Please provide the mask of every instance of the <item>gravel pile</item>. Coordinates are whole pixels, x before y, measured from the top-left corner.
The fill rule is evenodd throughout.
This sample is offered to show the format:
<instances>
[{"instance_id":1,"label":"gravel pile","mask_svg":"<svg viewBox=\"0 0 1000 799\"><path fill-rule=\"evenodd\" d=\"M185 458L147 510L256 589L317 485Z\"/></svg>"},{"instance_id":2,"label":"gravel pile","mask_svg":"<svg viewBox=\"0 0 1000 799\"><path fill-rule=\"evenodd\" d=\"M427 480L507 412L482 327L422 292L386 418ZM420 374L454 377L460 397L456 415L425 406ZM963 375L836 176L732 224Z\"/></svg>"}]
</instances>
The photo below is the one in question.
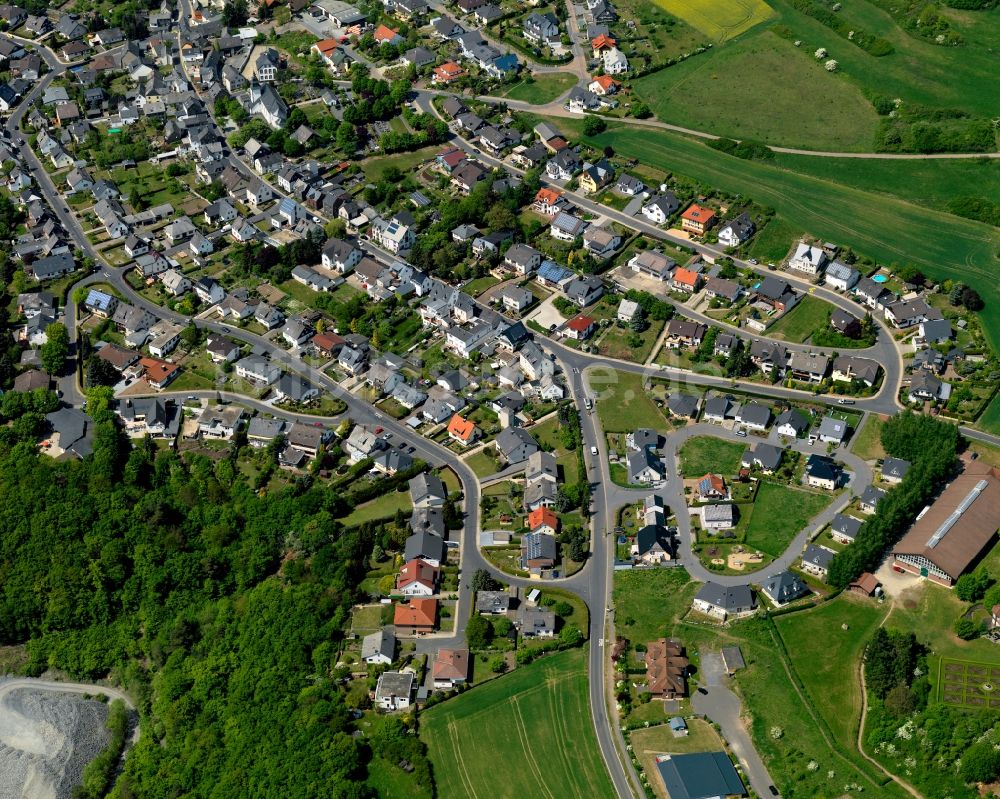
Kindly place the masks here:
<instances>
[{"instance_id":1,"label":"gravel pile","mask_svg":"<svg viewBox=\"0 0 1000 799\"><path fill-rule=\"evenodd\" d=\"M6 694L0 702L0 799L69 799L74 786L80 783L83 768L107 745L110 738L105 726L108 709L106 704L77 695L30 689L15 689Z\"/></svg>"}]
</instances>

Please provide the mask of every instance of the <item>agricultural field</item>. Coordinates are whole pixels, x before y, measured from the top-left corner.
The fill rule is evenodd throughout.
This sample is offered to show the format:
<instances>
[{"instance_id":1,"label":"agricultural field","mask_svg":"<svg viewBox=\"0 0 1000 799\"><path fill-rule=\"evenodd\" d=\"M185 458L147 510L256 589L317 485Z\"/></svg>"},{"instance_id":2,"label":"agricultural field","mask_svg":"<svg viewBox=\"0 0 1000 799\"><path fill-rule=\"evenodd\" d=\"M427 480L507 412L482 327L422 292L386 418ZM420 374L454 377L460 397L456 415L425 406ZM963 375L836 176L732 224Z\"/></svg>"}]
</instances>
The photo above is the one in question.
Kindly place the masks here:
<instances>
[{"instance_id":1,"label":"agricultural field","mask_svg":"<svg viewBox=\"0 0 1000 799\"><path fill-rule=\"evenodd\" d=\"M845 593L835 599L808 610L776 617L775 624L784 642L787 653L799 677L803 682L815 708L822 716L839 742L848 748L854 745L862 704L859 669L864 648L886 613L885 606Z\"/></svg>"},{"instance_id":2,"label":"agricultural field","mask_svg":"<svg viewBox=\"0 0 1000 799\"><path fill-rule=\"evenodd\" d=\"M644 377L640 374L600 368L589 368L586 374L590 391L596 395L596 409L605 432L631 432L640 427L662 429L665 425L665 418L663 414L650 399L643 386Z\"/></svg>"},{"instance_id":3,"label":"agricultural field","mask_svg":"<svg viewBox=\"0 0 1000 799\"><path fill-rule=\"evenodd\" d=\"M422 713L421 732L429 751L440 797L498 798L528 796L558 797L579 796L609 796L614 793L598 750L588 705L585 649L576 649L540 660Z\"/></svg>"},{"instance_id":4,"label":"agricultural field","mask_svg":"<svg viewBox=\"0 0 1000 799\"><path fill-rule=\"evenodd\" d=\"M763 0L713 0L709 3L702 0L654 0L655 4L706 35L713 41L719 44L736 37L773 16L775 11Z\"/></svg>"},{"instance_id":5,"label":"agricultural field","mask_svg":"<svg viewBox=\"0 0 1000 799\"><path fill-rule=\"evenodd\" d=\"M575 85L578 77L571 73L553 72L551 73L540 73L524 79L515 84L505 91L502 96L512 100L522 101L538 105L542 105L552 102Z\"/></svg>"},{"instance_id":6,"label":"agricultural field","mask_svg":"<svg viewBox=\"0 0 1000 799\"><path fill-rule=\"evenodd\" d=\"M666 131L656 133L612 122L606 132L583 140L600 148L609 145L663 171L692 177L726 192L744 194L759 203L774 208L787 229L833 241L886 263L912 263L934 279L959 279L977 289L989 308L1000 302L1000 287L994 277L1000 270L1000 228L960 218L920 205L778 168L768 163L744 160L723 154L696 140ZM1000 343L1000 314L988 313L980 317L986 336L995 346ZM926 230L935 230L935 236L927 237Z\"/></svg>"},{"instance_id":7,"label":"agricultural field","mask_svg":"<svg viewBox=\"0 0 1000 799\"><path fill-rule=\"evenodd\" d=\"M746 545L774 557L780 556L799 532L805 528L811 519L828 505L833 497L828 495L815 493L774 483L763 482L758 490L752 515L746 529Z\"/></svg>"},{"instance_id":8,"label":"agricultural field","mask_svg":"<svg viewBox=\"0 0 1000 799\"><path fill-rule=\"evenodd\" d=\"M826 325L827 313L831 310L831 306L819 299L810 295L804 295L798 304L779 318L767 331L767 336L774 339L796 343L803 343L820 327Z\"/></svg>"},{"instance_id":9,"label":"agricultural field","mask_svg":"<svg viewBox=\"0 0 1000 799\"><path fill-rule=\"evenodd\" d=\"M820 63L787 40L767 31L690 59L635 81L634 92L648 103L658 118L673 124L726 136L751 139L789 147L831 150L870 150L879 119L870 103L845 80L824 70ZM844 110L833 115L803 113L803 108L830 107ZM690 0L675 0L681 4L695 4ZM747 114L748 102L756 111Z\"/></svg>"},{"instance_id":10,"label":"agricultural field","mask_svg":"<svg viewBox=\"0 0 1000 799\"><path fill-rule=\"evenodd\" d=\"M727 441L710 436L697 436L690 439L684 443L679 452L682 476L686 478L696 478L711 472L728 477L736 473L740 465L741 457L746 448L745 444Z\"/></svg>"}]
</instances>

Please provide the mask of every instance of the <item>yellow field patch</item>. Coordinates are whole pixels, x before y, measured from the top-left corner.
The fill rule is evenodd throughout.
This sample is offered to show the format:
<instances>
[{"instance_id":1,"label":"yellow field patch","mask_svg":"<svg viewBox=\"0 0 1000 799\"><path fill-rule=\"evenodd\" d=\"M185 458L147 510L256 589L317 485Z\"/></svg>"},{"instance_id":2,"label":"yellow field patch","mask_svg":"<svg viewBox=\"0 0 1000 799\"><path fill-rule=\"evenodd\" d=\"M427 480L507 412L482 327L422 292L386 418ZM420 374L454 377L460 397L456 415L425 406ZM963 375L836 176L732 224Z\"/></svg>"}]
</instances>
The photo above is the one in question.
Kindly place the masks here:
<instances>
[{"instance_id":1,"label":"yellow field patch","mask_svg":"<svg viewBox=\"0 0 1000 799\"><path fill-rule=\"evenodd\" d=\"M773 16L775 12L764 0L653 0L657 5L708 36L716 42L721 43L742 33Z\"/></svg>"}]
</instances>

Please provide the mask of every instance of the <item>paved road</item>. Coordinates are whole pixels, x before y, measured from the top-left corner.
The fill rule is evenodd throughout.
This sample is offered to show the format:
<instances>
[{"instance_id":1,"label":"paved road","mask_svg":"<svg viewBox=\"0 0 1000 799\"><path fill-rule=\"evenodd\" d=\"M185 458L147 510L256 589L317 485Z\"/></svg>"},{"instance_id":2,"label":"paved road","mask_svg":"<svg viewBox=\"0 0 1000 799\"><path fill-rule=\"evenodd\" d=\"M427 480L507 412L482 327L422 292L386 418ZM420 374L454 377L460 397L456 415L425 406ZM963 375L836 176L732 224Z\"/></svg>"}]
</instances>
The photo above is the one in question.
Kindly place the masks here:
<instances>
[{"instance_id":1,"label":"paved road","mask_svg":"<svg viewBox=\"0 0 1000 799\"><path fill-rule=\"evenodd\" d=\"M664 459L668 465L668 478L665 488L659 492L676 515L679 539L679 554L681 561L695 579L726 585L742 585L752 581L758 583L789 568L796 562L809 539L849 503L853 494L858 493L871 482L872 474L869 466L845 447L836 449L832 456L846 465L848 476L847 490L835 498L833 502L809 521L806 527L797 534L782 555L761 569L734 575L723 575L706 569L691 549L695 542L680 474L678 452L685 442L695 436L712 436L736 443L747 445L766 440L755 436L744 438L718 425L700 423L687 426L668 435L664 451ZM802 439L791 442L788 446L806 456L814 452L825 454L826 446L818 443L812 447ZM781 437L772 432L767 441L777 445L781 445Z\"/></svg>"},{"instance_id":2,"label":"paved road","mask_svg":"<svg viewBox=\"0 0 1000 799\"><path fill-rule=\"evenodd\" d=\"M721 654L717 652L701 652L699 682L708 694L694 693L691 698L692 708L698 713L703 714L719 725L725 739L730 745L737 757L751 786L759 797L769 797L772 780L765 766L760 758L742 721L742 703L738 696L729 689Z\"/></svg>"}]
</instances>

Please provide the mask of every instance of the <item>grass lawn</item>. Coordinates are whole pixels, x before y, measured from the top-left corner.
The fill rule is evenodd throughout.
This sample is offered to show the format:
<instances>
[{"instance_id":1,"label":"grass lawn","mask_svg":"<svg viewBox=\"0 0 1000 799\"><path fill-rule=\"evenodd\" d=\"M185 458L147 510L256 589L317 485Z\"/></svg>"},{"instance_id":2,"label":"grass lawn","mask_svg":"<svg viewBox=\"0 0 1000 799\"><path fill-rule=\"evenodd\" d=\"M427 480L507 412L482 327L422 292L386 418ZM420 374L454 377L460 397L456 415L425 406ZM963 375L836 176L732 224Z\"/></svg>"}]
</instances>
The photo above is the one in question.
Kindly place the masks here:
<instances>
[{"instance_id":1,"label":"grass lawn","mask_svg":"<svg viewBox=\"0 0 1000 799\"><path fill-rule=\"evenodd\" d=\"M782 485L764 482L759 488L746 534L746 544L774 557L780 556L795 537L815 515L822 511L832 501L832 495L818 494Z\"/></svg>"},{"instance_id":2,"label":"grass lawn","mask_svg":"<svg viewBox=\"0 0 1000 799\"><path fill-rule=\"evenodd\" d=\"M412 508L411 498L407 491L399 492L394 491L385 495L355 507L350 514L342 520L345 526L354 526L371 520L393 516L399 509L409 512Z\"/></svg>"},{"instance_id":3,"label":"grass lawn","mask_svg":"<svg viewBox=\"0 0 1000 799\"><path fill-rule=\"evenodd\" d=\"M497 278L491 275L487 275L472 280L463 287L464 292L474 297L478 297L482 293L496 285L500 282Z\"/></svg>"},{"instance_id":4,"label":"grass lawn","mask_svg":"<svg viewBox=\"0 0 1000 799\"><path fill-rule=\"evenodd\" d=\"M640 347L632 347L627 340L630 336L634 335L631 330L619 328L615 326L609 327L606 334L600 339L598 346L599 353L604 356L626 360L638 363L645 363L666 323L653 321L647 329L638 335L642 342Z\"/></svg>"},{"instance_id":5,"label":"grass lawn","mask_svg":"<svg viewBox=\"0 0 1000 799\"><path fill-rule=\"evenodd\" d=\"M886 613L885 607L845 592L835 599L808 610L777 617L775 621L793 665L810 696L814 707L824 719L839 742L846 747L854 748L861 709L861 694L859 668L864 648Z\"/></svg>"},{"instance_id":6,"label":"grass lawn","mask_svg":"<svg viewBox=\"0 0 1000 799\"><path fill-rule=\"evenodd\" d=\"M465 459L468 466L473 470L477 477L482 478L496 473L501 467L482 449L471 456Z\"/></svg>"},{"instance_id":7,"label":"grass lawn","mask_svg":"<svg viewBox=\"0 0 1000 799\"><path fill-rule=\"evenodd\" d=\"M414 151L384 156L376 156L368 159L361 164L367 179L373 182L379 182L387 170L394 167L405 173L412 171L419 165L435 157L441 150L440 146L429 146Z\"/></svg>"},{"instance_id":8,"label":"grass lawn","mask_svg":"<svg viewBox=\"0 0 1000 799\"><path fill-rule=\"evenodd\" d=\"M391 763L381 758L375 757L368 767L369 776L367 782L368 787L372 788L380 799L431 799L431 793L427 787L420 784L414 775L403 770L396 763Z\"/></svg>"},{"instance_id":9,"label":"grass lawn","mask_svg":"<svg viewBox=\"0 0 1000 799\"><path fill-rule=\"evenodd\" d=\"M703 143L678 134L610 123L608 131L583 140L599 148L610 145L650 166L703 181L725 191L742 194L776 210L779 219L793 230L836 242L884 262L912 262L933 279L957 278L976 288L986 302L987 309L1000 302L1000 286L994 278L1000 271L1000 228L958 218L915 202L908 202L878 193L874 186L859 188L790 171L768 163L749 161L719 153ZM1000 343L1000 314L988 313L980 316L987 337L995 344ZM926 230L936 230L936 236L927 237ZM904 171L906 162L897 162Z\"/></svg>"},{"instance_id":10,"label":"grass lawn","mask_svg":"<svg viewBox=\"0 0 1000 799\"><path fill-rule=\"evenodd\" d=\"M515 84L502 95L507 98L539 105L550 103L577 83L577 76L570 73L554 72L551 73L541 73L525 79Z\"/></svg>"},{"instance_id":11,"label":"grass lawn","mask_svg":"<svg viewBox=\"0 0 1000 799\"><path fill-rule=\"evenodd\" d=\"M796 306L779 318L767 331L767 336L774 339L797 343L804 343L818 327L825 326L830 306L824 301L810 295L805 295Z\"/></svg>"},{"instance_id":12,"label":"grass lawn","mask_svg":"<svg viewBox=\"0 0 1000 799\"><path fill-rule=\"evenodd\" d=\"M874 414L869 414L860 432L855 435L851 448L853 453L865 460L872 460L884 458L886 454L882 446L880 436L885 423L880 417Z\"/></svg>"},{"instance_id":13,"label":"grass lawn","mask_svg":"<svg viewBox=\"0 0 1000 799\"><path fill-rule=\"evenodd\" d=\"M588 706L585 649L576 649L540 660L422 713L421 734L427 744L440 797L498 798L536 795L545 797L610 796L614 793L598 750ZM504 763L503 778L498 780L498 770Z\"/></svg>"},{"instance_id":14,"label":"grass lawn","mask_svg":"<svg viewBox=\"0 0 1000 799\"><path fill-rule=\"evenodd\" d=\"M725 441L711 436L698 436L687 440L680 450L681 475L687 478L699 477L711 472L729 476L735 473L739 468L741 457L746 448L744 444Z\"/></svg>"},{"instance_id":15,"label":"grass lawn","mask_svg":"<svg viewBox=\"0 0 1000 799\"><path fill-rule=\"evenodd\" d=\"M680 737L675 737L669 725L665 723L647 728L636 729L629 734L629 741L645 772L647 778L659 797L664 795L656 768L656 756L660 754L678 754L694 752L719 751L724 749L723 741L712 725L706 719L687 719L688 735ZM654 700L648 704L662 707L662 703Z\"/></svg>"},{"instance_id":16,"label":"grass lawn","mask_svg":"<svg viewBox=\"0 0 1000 799\"><path fill-rule=\"evenodd\" d=\"M616 571L614 575L613 600L615 611L616 632L631 641L643 643L676 633L675 619L679 618L687 609L700 584L691 581L687 571L682 568Z\"/></svg>"},{"instance_id":17,"label":"grass lawn","mask_svg":"<svg viewBox=\"0 0 1000 799\"><path fill-rule=\"evenodd\" d=\"M998 393L989 404L984 412L980 417L975 426L991 434L1000 435L1000 393Z\"/></svg>"},{"instance_id":18,"label":"grass lawn","mask_svg":"<svg viewBox=\"0 0 1000 799\"><path fill-rule=\"evenodd\" d=\"M357 608L352 612L351 623L351 630L354 634L363 636L363 635L377 630L381 628L382 606L378 604L364 605Z\"/></svg>"},{"instance_id":19,"label":"grass lawn","mask_svg":"<svg viewBox=\"0 0 1000 799\"><path fill-rule=\"evenodd\" d=\"M879 118L871 105L851 83L825 71L821 62L812 57L812 48L807 52L775 34L764 31L635 81L635 93L647 101L660 120L735 138L746 138L785 146L838 151L870 150ZM801 109L813 103L842 109L846 112L833 118L821 114L803 118ZM731 0L699 4L713 19L719 5L739 5ZM758 112L747 116L742 103L751 98L758 98ZM667 4L698 6L696 0L659 0ZM698 102L691 102L691 92L697 92ZM769 11L767 4L754 3ZM738 82L730 78L739 74Z\"/></svg>"},{"instance_id":20,"label":"grass lawn","mask_svg":"<svg viewBox=\"0 0 1000 799\"><path fill-rule=\"evenodd\" d=\"M600 368L591 368L586 371L589 389L596 394L596 409L605 432L630 432L642 426L661 430L665 425L665 418L663 414L650 399L643 386L643 375Z\"/></svg>"}]
</instances>

